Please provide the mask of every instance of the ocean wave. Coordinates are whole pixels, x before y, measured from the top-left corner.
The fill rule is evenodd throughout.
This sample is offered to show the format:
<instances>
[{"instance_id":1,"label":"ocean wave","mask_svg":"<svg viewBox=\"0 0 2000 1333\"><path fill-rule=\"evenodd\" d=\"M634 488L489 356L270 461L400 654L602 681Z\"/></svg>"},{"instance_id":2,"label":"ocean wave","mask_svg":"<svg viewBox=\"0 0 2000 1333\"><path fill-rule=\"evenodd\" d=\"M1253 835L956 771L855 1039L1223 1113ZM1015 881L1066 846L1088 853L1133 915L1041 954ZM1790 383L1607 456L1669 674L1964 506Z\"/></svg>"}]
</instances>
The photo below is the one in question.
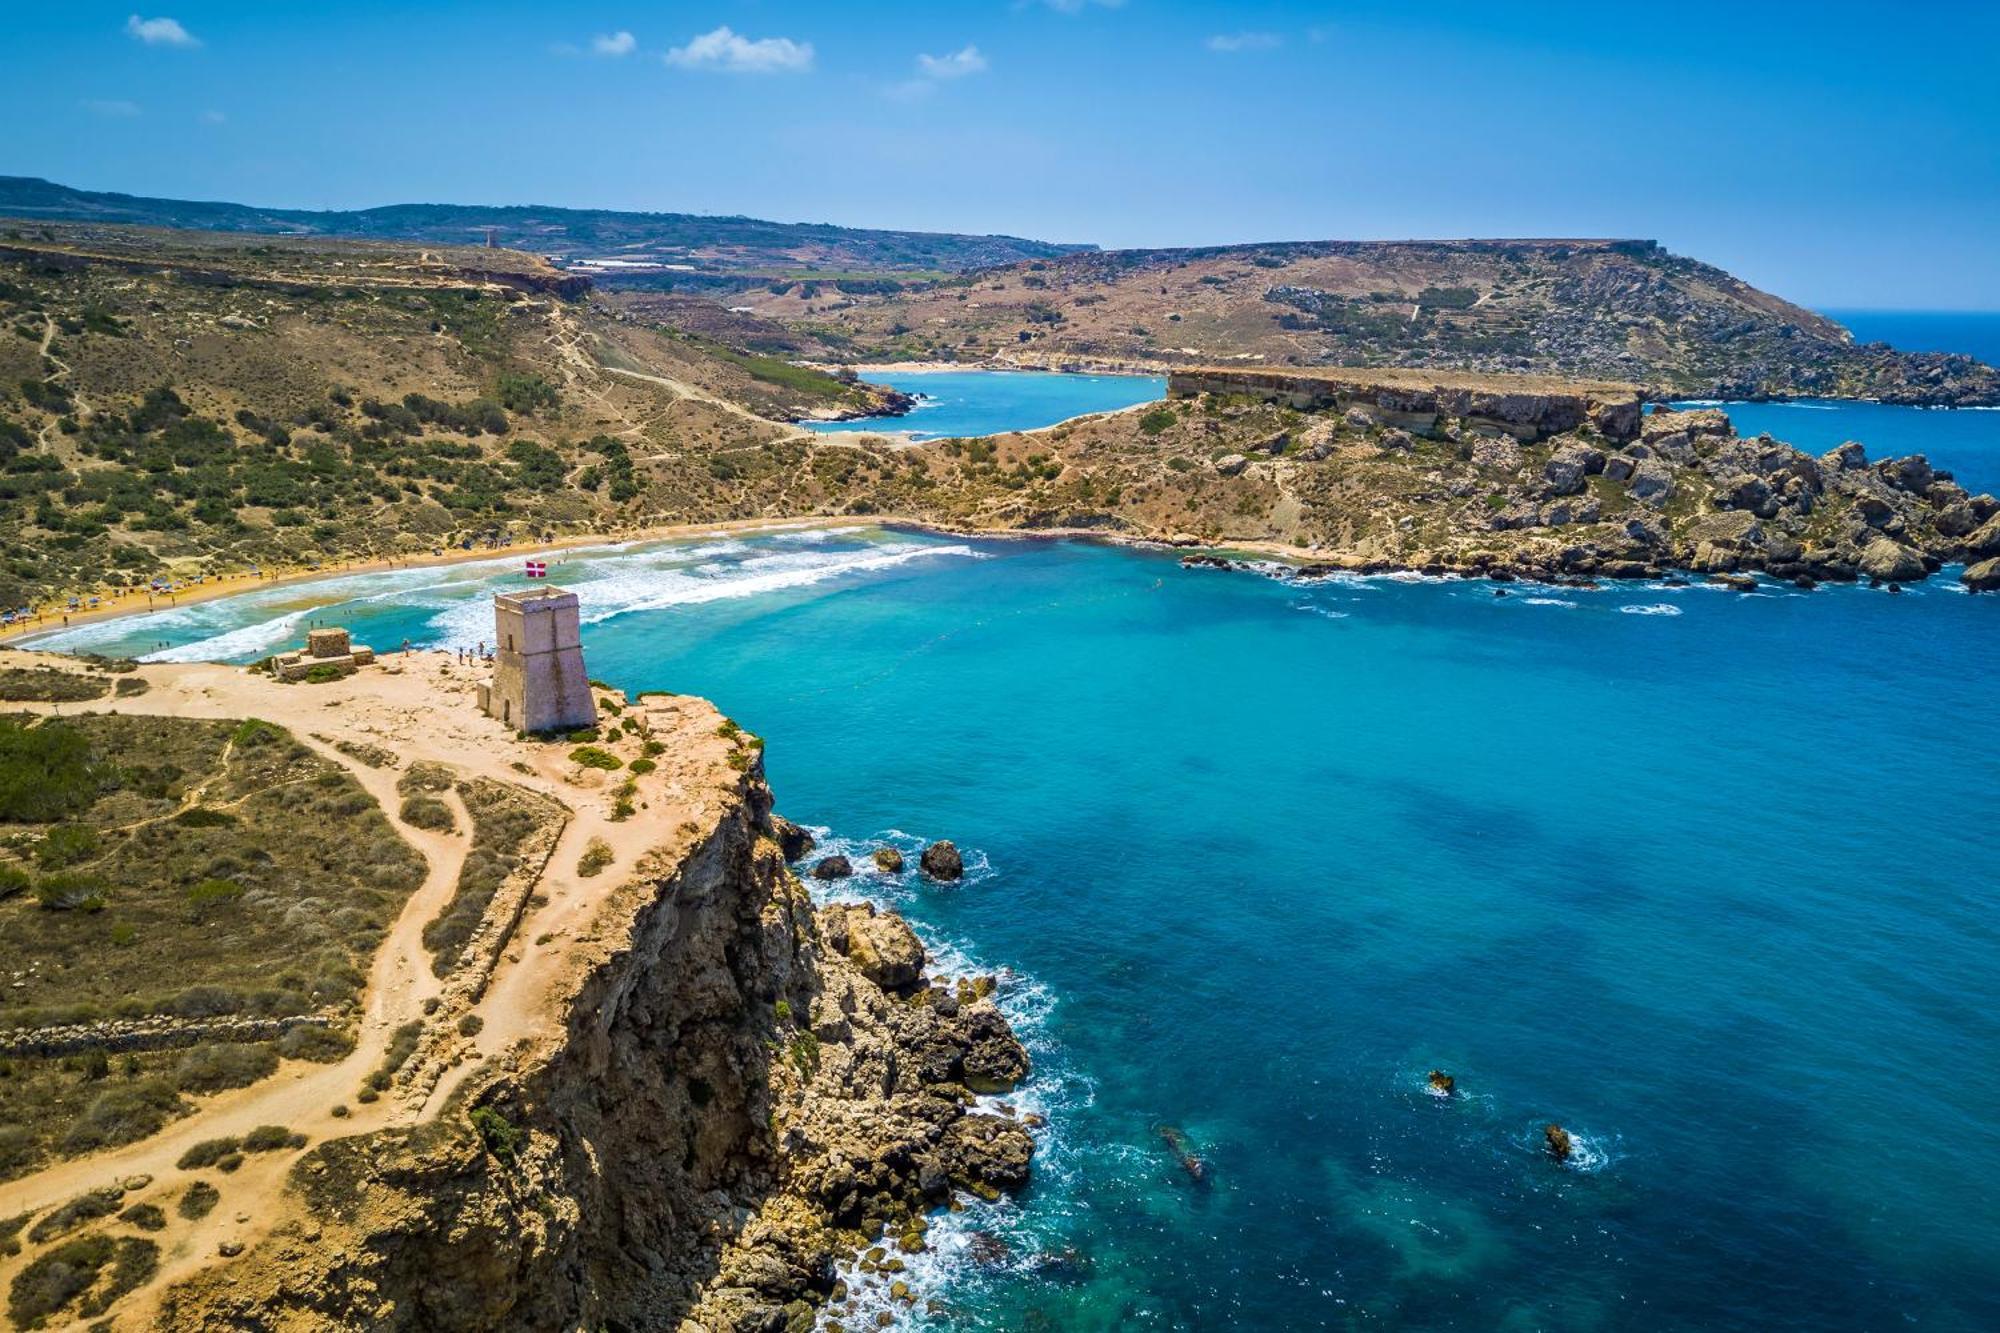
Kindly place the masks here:
<instances>
[{"instance_id":1,"label":"ocean wave","mask_svg":"<svg viewBox=\"0 0 2000 1333\"><path fill-rule=\"evenodd\" d=\"M1571 609L1576 609L1580 605L1576 601L1555 597L1529 597L1521 599L1523 605L1548 606Z\"/></svg>"},{"instance_id":2,"label":"ocean wave","mask_svg":"<svg viewBox=\"0 0 2000 1333\"><path fill-rule=\"evenodd\" d=\"M887 1236L881 1248L903 1265L897 1272L865 1271L865 1254L850 1256L835 1266L848 1292L845 1304L823 1309L818 1326L871 1327L886 1314L900 1327L926 1327L924 1300L998 1279L1043 1273L1052 1261L1045 1203L1032 1214L1012 1196L989 1202L959 1192L953 1197L958 1211L932 1211L921 1252L905 1253ZM1050 1027L1056 1000L1046 985L1013 969L985 965L965 943L939 935L922 921L911 921L929 956L929 973L938 980L991 974L999 983L993 999L1030 1055L1032 1072L1026 1083L1006 1093L983 1094L975 1099L976 1110L1025 1121L1037 1117L1034 1174L1040 1199L1073 1192L1089 1166L1067 1130L1075 1113L1095 1102L1095 1084L1070 1070ZM858 869L853 878L829 882L805 880L816 902L863 900L899 912L921 898L923 880L916 861L928 839L896 827L863 837L841 835L825 827L810 827L818 845L809 860L828 855L845 855ZM965 885L983 882L998 873L982 850L962 849L966 864ZM872 870L871 852L885 844L904 852L906 870L892 876ZM893 1284L900 1281L918 1298L914 1308L892 1296Z\"/></svg>"},{"instance_id":3,"label":"ocean wave","mask_svg":"<svg viewBox=\"0 0 2000 1333\"><path fill-rule=\"evenodd\" d=\"M232 660L239 657L266 653L289 644L296 637L301 622L326 610L326 605L302 609L185 644L141 654L138 660L145 662L179 663Z\"/></svg>"},{"instance_id":4,"label":"ocean wave","mask_svg":"<svg viewBox=\"0 0 2000 1333\"><path fill-rule=\"evenodd\" d=\"M1294 603L1292 609L1332 620L1337 620L1350 618L1351 613L1309 603Z\"/></svg>"},{"instance_id":5,"label":"ocean wave","mask_svg":"<svg viewBox=\"0 0 2000 1333\"><path fill-rule=\"evenodd\" d=\"M1677 616L1683 614L1680 608L1666 604L1628 604L1618 608L1621 613L1636 615L1667 616Z\"/></svg>"},{"instance_id":6,"label":"ocean wave","mask_svg":"<svg viewBox=\"0 0 2000 1333\"><path fill-rule=\"evenodd\" d=\"M984 554L965 544L900 543L846 551L811 550L752 555L740 560L723 559L753 549L738 541L693 548L668 549L618 563L617 567L564 584L583 602L583 624L597 624L622 615L748 597L807 586L850 575L878 572L930 557L982 559ZM486 639L491 633L491 608L477 598L444 607L428 623L438 642L464 644Z\"/></svg>"}]
</instances>

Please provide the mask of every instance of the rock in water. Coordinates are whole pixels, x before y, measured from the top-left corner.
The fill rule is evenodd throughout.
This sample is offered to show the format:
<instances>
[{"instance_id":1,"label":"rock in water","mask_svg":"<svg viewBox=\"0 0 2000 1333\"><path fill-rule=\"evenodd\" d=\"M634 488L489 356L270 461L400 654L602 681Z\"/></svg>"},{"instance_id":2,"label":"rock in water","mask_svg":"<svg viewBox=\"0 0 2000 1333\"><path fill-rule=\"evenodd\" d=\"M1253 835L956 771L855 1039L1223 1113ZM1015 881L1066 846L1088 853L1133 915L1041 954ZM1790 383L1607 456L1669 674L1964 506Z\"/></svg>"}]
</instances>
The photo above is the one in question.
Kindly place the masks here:
<instances>
[{"instance_id":1,"label":"rock in water","mask_svg":"<svg viewBox=\"0 0 2000 1333\"><path fill-rule=\"evenodd\" d=\"M904 859L900 851L892 847L879 847L873 853L873 861L879 871L890 874L900 873L904 868Z\"/></svg>"},{"instance_id":2,"label":"rock in water","mask_svg":"<svg viewBox=\"0 0 2000 1333\"><path fill-rule=\"evenodd\" d=\"M1560 1125L1551 1123L1545 1126L1544 1133L1545 1143L1550 1154L1559 1162L1567 1162L1571 1158L1573 1151L1573 1143L1571 1135Z\"/></svg>"},{"instance_id":3,"label":"rock in water","mask_svg":"<svg viewBox=\"0 0 2000 1333\"><path fill-rule=\"evenodd\" d=\"M837 855L824 858L813 867L812 874L814 878L821 880L836 880L846 878L852 875L852 866L847 857Z\"/></svg>"},{"instance_id":4,"label":"rock in water","mask_svg":"<svg viewBox=\"0 0 2000 1333\"><path fill-rule=\"evenodd\" d=\"M772 833L777 841L786 860L792 862L801 860L812 852L817 844L809 832L789 820L774 814L769 817Z\"/></svg>"},{"instance_id":5,"label":"rock in water","mask_svg":"<svg viewBox=\"0 0 2000 1333\"><path fill-rule=\"evenodd\" d=\"M1194 1184L1205 1186L1208 1182L1208 1166L1194 1151L1185 1133L1175 1125L1160 1125L1156 1131Z\"/></svg>"},{"instance_id":6,"label":"rock in water","mask_svg":"<svg viewBox=\"0 0 2000 1333\"><path fill-rule=\"evenodd\" d=\"M831 946L845 955L866 978L884 990L901 990L920 980L926 958L923 947L909 926L895 913L878 914L872 903L829 907L822 917Z\"/></svg>"},{"instance_id":7,"label":"rock in water","mask_svg":"<svg viewBox=\"0 0 2000 1333\"><path fill-rule=\"evenodd\" d=\"M1971 591L2000 591L2000 558L1992 558L1966 567L1961 576L1961 580Z\"/></svg>"},{"instance_id":8,"label":"rock in water","mask_svg":"<svg viewBox=\"0 0 2000 1333\"><path fill-rule=\"evenodd\" d=\"M929 878L941 881L956 881L962 878L964 866L962 856L952 842L946 840L931 844L923 850L920 860L921 869Z\"/></svg>"},{"instance_id":9,"label":"rock in water","mask_svg":"<svg viewBox=\"0 0 2000 1333\"><path fill-rule=\"evenodd\" d=\"M1864 576L1887 583L1921 581L1927 572L1919 553L1889 538L1878 538L1868 544L1861 556L1859 567Z\"/></svg>"},{"instance_id":10,"label":"rock in water","mask_svg":"<svg viewBox=\"0 0 2000 1333\"><path fill-rule=\"evenodd\" d=\"M1455 1078L1442 1070L1431 1070L1428 1076L1428 1086L1433 1094L1443 1097L1451 1097L1455 1091Z\"/></svg>"}]
</instances>

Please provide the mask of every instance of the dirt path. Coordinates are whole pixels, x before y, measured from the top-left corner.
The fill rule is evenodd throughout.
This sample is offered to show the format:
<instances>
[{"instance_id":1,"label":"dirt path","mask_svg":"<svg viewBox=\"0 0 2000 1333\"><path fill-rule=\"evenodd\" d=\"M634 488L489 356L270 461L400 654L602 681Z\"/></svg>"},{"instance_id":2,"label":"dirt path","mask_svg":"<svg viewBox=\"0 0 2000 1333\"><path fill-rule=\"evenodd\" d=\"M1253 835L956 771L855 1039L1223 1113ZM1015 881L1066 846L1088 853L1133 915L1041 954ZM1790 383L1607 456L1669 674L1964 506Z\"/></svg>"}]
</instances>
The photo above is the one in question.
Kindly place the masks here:
<instances>
[{"instance_id":1,"label":"dirt path","mask_svg":"<svg viewBox=\"0 0 2000 1333\"><path fill-rule=\"evenodd\" d=\"M299 1150L250 1155L236 1172L181 1171L176 1162L195 1143L278 1124L315 1142L433 1118L471 1074L529 1042L560 1038L562 1013L550 994L575 973L574 944L591 933L599 910L668 831L707 826L717 810L718 716L700 699L650 698L630 708L666 745L639 792L640 814L625 820L612 819L612 779L570 763L567 746L526 744L472 707L474 686L486 668L461 666L450 652L386 654L379 668L322 686L290 686L228 666L160 664L141 668L151 687L144 695L102 701L101 707L128 713L218 719L257 717L285 727L303 744L350 775L374 799L398 834L422 855L427 872L396 918L371 963L353 1052L333 1066L287 1061L271 1079L199 1100L196 1111L144 1141L51 1165L31 1176L0 1185L0 1218L44 1212L86 1192L143 1175L152 1181L120 1201L156 1203L169 1215L166 1230L150 1235L162 1248L159 1276L120 1303L121 1325L142 1326L167 1286L242 1246L248 1248L297 1211L287 1185ZM471 816L455 789L439 793L457 822L451 833L416 828L401 819L398 778L419 760L445 764L462 778L485 777L550 796L571 812L523 915L475 1002L433 974L421 932L451 900L473 835ZM361 1104L355 1095L382 1061L398 1027L426 1019L429 1042L442 1042L445 1067L434 1083ZM194 1178L218 1187L221 1203L203 1220L183 1219L173 1206ZM335 739L366 744L397 755L399 768L373 768L336 748ZM21 1256L0 1261L0 1288L47 1247L25 1244ZM595 876L580 873L584 851L601 840L612 861ZM79 705L27 704L24 711L74 714ZM0 666L46 661L0 648ZM464 1038L458 1022L468 1012L480 1017L479 1032Z\"/></svg>"}]
</instances>

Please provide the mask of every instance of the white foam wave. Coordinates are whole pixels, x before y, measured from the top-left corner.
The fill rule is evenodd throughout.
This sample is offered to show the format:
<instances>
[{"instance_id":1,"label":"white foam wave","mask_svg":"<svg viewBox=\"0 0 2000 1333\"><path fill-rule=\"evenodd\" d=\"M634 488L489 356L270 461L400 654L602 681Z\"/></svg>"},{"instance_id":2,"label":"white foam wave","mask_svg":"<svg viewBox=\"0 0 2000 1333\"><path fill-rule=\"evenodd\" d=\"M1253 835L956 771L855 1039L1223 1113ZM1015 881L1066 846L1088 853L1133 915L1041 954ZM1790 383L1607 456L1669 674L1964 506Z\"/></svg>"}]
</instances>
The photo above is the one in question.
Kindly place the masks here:
<instances>
[{"instance_id":1,"label":"white foam wave","mask_svg":"<svg viewBox=\"0 0 2000 1333\"><path fill-rule=\"evenodd\" d=\"M1680 608L1666 604L1629 604L1618 608L1621 613L1637 615L1666 616L1677 616L1683 614Z\"/></svg>"},{"instance_id":2,"label":"white foam wave","mask_svg":"<svg viewBox=\"0 0 2000 1333\"><path fill-rule=\"evenodd\" d=\"M324 610L324 606L305 608L250 625L244 626L189 643L142 654L138 660L146 662L183 662L226 661L253 654L262 654L287 644L297 636L297 628L303 620Z\"/></svg>"},{"instance_id":3,"label":"white foam wave","mask_svg":"<svg viewBox=\"0 0 2000 1333\"><path fill-rule=\"evenodd\" d=\"M878 572L930 557L980 559L985 555L965 544L902 543L833 552L810 550L757 555L734 561L722 559L752 549L737 541L692 548L667 549L620 561L602 573L565 584L583 600L585 624L600 623L621 615L748 597L812 585L843 577ZM491 612L481 599L445 606L428 622L439 642L462 645L480 641L491 633Z\"/></svg>"},{"instance_id":4,"label":"white foam wave","mask_svg":"<svg viewBox=\"0 0 2000 1333\"><path fill-rule=\"evenodd\" d=\"M1567 599L1551 597L1530 597L1522 599L1523 605L1550 606L1573 609L1578 607L1579 603Z\"/></svg>"},{"instance_id":5,"label":"white foam wave","mask_svg":"<svg viewBox=\"0 0 2000 1333\"><path fill-rule=\"evenodd\" d=\"M1331 620L1337 620L1350 618L1350 613L1323 606L1306 603L1294 603L1293 609Z\"/></svg>"}]
</instances>

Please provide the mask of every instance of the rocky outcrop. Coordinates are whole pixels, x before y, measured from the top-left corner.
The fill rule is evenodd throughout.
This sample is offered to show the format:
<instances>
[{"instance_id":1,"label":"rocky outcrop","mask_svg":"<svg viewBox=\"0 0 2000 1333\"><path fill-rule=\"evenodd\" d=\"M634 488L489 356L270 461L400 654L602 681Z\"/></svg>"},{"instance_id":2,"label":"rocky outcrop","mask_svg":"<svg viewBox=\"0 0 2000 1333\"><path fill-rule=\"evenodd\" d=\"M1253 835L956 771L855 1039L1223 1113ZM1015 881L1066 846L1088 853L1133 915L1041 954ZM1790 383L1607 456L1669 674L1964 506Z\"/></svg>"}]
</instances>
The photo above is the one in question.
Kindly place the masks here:
<instances>
[{"instance_id":1,"label":"rocky outcrop","mask_svg":"<svg viewBox=\"0 0 2000 1333\"><path fill-rule=\"evenodd\" d=\"M904 868L904 858L901 852L896 848L884 846L876 848L872 854L873 862L878 870L886 874L899 874Z\"/></svg>"},{"instance_id":2,"label":"rocky outcrop","mask_svg":"<svg viewBox=\"0 0 2000 1333\"><path fill-rule=\"evenodd\" d=\"M1993 591L2000 591L2000 558L1991 558L1969 566L1961 574L1961 581L1974 592Z\"/></svg>"},{"instance_id":3,"label":"rocky outcrop","mask_svg":"<svg viewBox=\"0 0 2000 1333\"><path fill-rule=\"evenodd\" d=\"M914 933L900 917L889 913L879 914L873 904L829 906L821 916L827 942L836 951L846 956L867 979L885 990L907 990L922 974L926 954Z\"/></svg>"},{"instance_id":4,"label":"rocky outcrop","mask_svg":"<svg viewBox=\"0 0 2000 1333\"><path fill-rule=\"evenodd\" d=\"M1632 439L1642 424L1639 391L1627 385L1506 375L1485 376L1443 371L1293 370L1203 367L1173 370L1169 375L1168 396L1178 399L1207 394L1247 396L1304 410L1359 412L1366 421L1425 435L1432 433L1442 418L1458 420L1527 441L1588 427L1614 440Z\"/></svg>"},{"instance_id":5,"label":"rocky outcrop","mask_svg":"<svg viewBox=\"0 0 2000 1333\"><path fill-rule=\"evenodd\" d=\"M822 859L812 867L812 877L818 880L827 881L848 878L854 873L849 857L834 855Z\"/></svg>"},{"instance_id":6,"label":"rocky outcrop","mask_svg":"<svg viewBox=\"0 0 2000 1333\"><path fill-rule=\"evenodd\" d=\"M925 847L920 858L920 867L924 874L934 880L943 881L957 881L963 877L964 865L962 855L953 843L947 840L941 840Z\"/></svg>"},{"instance_id":7,"label":"rocky outcrop","mask_svg":"<svg viewBox=\"0 0 2000 1333\"><path fill-rule=\"evenodd\" d=\"M991 982L925 985L923 948L899 917L859 907L815 909L785 861L756 764L727 776L721 813L642 863L573 943L569 979L552 998L548 1026L467 1078L443 1113L418 1127L326 1141L307 1154L290 1177L301 1208L243 1256L197 1273L163 1294L159 1326L172 1330L255 1327L410 1330L597 1328L806 1329L834 1292L834 1261L881 1237L921 1232L922 1214L960 1191L992 1198L1025 1182L1035 1146L1023 1123L970 1105L967 1088L1006 1088L1026 1072L1026 1058L993 1004Z\"/></svg>"}]
</instances>

